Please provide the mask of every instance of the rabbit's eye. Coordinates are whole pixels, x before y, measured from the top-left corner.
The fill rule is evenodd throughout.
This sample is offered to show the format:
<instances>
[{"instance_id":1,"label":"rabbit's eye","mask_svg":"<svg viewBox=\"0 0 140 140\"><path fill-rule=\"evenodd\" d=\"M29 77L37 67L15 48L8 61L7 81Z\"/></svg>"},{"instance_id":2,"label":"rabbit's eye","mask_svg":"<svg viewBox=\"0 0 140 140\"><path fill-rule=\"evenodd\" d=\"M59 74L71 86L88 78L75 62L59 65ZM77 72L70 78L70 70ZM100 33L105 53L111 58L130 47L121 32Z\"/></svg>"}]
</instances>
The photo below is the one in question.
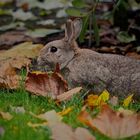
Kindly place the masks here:
<instances>
[{"instance_id":1,"label":"rabbit's eye","mask_svg":"<svg viewBox=\"0 0 140 140\"><path fill-rule=\"evenodd\" d=\"M57 48L53 46L50 48L50 52L55 53L57 50Z\"/></svg>"}]
</instances>

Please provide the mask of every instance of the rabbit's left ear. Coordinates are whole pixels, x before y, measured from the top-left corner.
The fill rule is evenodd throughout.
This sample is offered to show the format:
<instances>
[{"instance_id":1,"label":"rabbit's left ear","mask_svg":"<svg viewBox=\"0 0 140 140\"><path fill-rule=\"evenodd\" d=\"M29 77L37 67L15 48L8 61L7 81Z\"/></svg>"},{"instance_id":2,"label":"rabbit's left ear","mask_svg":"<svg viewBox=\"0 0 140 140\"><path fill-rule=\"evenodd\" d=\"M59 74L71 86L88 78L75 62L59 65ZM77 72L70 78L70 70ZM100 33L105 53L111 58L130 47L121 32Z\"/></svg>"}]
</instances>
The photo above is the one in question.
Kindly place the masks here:
<instances>
[{"instance_id":1,"label":"rabbit's left ear","mask_svg":"<svg viewBox=\"0 0 140 140\"><path fill-rule=\"evenodd\" d=\"M80 19L76 19L73 21L74 33L74 39L76 40L80 34L80 33L82 29L82 20Z\"/></svg>"},{"instance_id":2,"label":"rabbit's left ear","mask_svg":"<svg viewBox=\"0 0 140 140\"><path fill-rule=\"evenodd\" d=\"M70 20L67 21L65 27L65 40L70 43L75 40L76 40L80 33L82 28L82 21L79 19L75 19L74 21Z\"/></svg>"}]
</instances>

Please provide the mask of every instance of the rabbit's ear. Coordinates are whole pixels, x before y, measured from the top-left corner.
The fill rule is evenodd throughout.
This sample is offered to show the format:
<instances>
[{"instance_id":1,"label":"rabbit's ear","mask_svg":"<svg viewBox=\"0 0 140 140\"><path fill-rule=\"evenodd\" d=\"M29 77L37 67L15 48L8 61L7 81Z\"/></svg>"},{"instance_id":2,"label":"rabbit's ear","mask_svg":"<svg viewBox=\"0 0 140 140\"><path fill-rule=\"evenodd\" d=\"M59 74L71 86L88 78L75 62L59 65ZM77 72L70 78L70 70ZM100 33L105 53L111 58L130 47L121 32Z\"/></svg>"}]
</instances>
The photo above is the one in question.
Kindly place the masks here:
<instances>
[{"instance_id":1,"label":"rabbit's ear","mask_svg":"<svg viewBox=\"0 0 140 140\"><path fill-rule=\"evenodd\" d=\"M73 21L74 31L74 39L77 39L80 34L82 27L82 20L80 19L76 19Z\"/></svg>"},{"instance_id":2,"label":"rabbit's ear","mask_svg":"<svg viewBox=\"0 0 140 140\"><path fill-rule=\"evenodd\" d=\"M73 39L74 37L74 27L72 22L73 21L69 19L69 21L68 19L65 25L65 40L70 43Z\"/></svg>"},{"instance_id":3,"label":"rabbit's ear","mask_svg":"<svg viewBox=\"0 0 140 140\"><path fill-rule=\"evenodd\" d=\"M82 23L80 19L75 19L74 21L70 20L67 21L65 27L65 40L69 42L70 43L74 40L76 40L79 35L81 31L82 25Z\"/></svg>"}]
</instances>

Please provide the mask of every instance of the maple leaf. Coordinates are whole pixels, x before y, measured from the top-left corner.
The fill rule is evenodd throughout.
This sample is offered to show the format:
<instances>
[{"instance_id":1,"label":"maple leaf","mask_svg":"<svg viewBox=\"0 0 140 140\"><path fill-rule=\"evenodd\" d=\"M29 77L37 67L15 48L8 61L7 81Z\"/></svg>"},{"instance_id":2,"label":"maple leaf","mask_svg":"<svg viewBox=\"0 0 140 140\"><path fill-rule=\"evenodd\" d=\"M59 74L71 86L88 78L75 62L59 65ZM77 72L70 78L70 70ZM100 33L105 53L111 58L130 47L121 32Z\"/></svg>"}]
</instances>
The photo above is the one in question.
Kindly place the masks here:
<instances>
[{"instance_id":1,"label":"maple leaf","mask_svg":"<svg viewBox=\"0 0 140 140\"><path fill-rule=\"evenodd\" d=\"M36 73L32 72L34 73L29 72L26 79L25 84L25 89L30 92L37 95L46 96L51 96L52 98L56 98L56 96L64 92L68 89L68 87L67 83L59 73L55 72L54 71L51 75L47 75L49 74L42 72L44 73Z\"/></svg>"},{"instance_id":2,"label":"maple leaf","mask_svg":"<svg viewBox=\"0 0 140 140\"><path fill-rule=\"evenodd\" d=\"M140 115L136 114L123 115L123 113L113 111L108 105L103 105L102 108L101 112L94 118L93 118L85 111L81 112L81 113L78 118L79 118L80 121L86 124L92 128L97 130L101 133L109 137L117 139L119 138L123 138L132 136L137 134L140 133Z\"/></svg>"},{"instance_id":3,"label":"maple leaf","mask_svg":"<svg viewBox=\"0 0 140 140\"><path fill-rule=\"evenodd\" d=\"M19 70L23 67L28 67L29 63L30 65L30 60L27 58L21 57L17 57L15 58L10 58L5 60L5 59L0 61L0 87L3 88L15 89L19 87L19 82L21 79L21 78L18 72L16 71Z\"/></svg>"}]
</instances>

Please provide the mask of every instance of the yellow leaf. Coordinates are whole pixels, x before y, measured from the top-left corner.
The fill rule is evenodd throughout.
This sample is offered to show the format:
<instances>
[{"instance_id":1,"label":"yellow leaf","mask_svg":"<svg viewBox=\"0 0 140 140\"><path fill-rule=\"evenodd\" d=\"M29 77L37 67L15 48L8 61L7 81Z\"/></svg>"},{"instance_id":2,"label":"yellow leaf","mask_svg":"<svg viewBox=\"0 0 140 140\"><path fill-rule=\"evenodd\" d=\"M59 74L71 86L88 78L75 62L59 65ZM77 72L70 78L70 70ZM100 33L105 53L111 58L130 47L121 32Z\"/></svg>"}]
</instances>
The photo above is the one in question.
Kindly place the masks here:
<instances>
[{"instance_id":1,"label":"yellow leaf","mask_svg":"<svg viewBox=\"0 0 140 140\"><path fill-rule=\"evenodd\" d=\"M97 101L98 106L99 105L103 103L104 102L108 101L109 99L109 95L110 95L108 91L106 90L104 90L98 98Z\"/></svg>"},{"instance_id":2,"label":"yellow leaf","mask_svg":"<svg viewBox=\"0 0 140 140\"><path fill-rule=\"evenodd\" d=\"M88 106L97 106L98 104L97 103L98 95L94 95L92 94L88 96L87 101Z\"/></svg>"},{"instance_id":3,"label":"yellow leaf","mask_svg":"<svg viewBox=\"0 0 140 140\"><path fill-rule=\"evenodd\" d=\"M101 94L100 96L91 94L91 95L88 96L87 101L88 106L92 106L90 107L97 106L101 106L105 104L105 102L109 100L109 92L106 90L104 90Z\"/></svg>"},{"instance_id":4,"label":"yellow leaf","mask_svg":"<svg viewBox=\"0 0 140 140\"><path fill-rule=\"evenodd\" d=\"M62 116L64 115L67 115L69 113L73 110L73 107L68 107L68 108L63 110L63 111L57 113Z\"/></svg>"},{"instance_id":5,"label":"yellow leaf","mask_svg":"<svg viewBox=\"0 0 140 140\"><path fill-rule=\"evenodd\" d=\"M123 105L124 107L128 107L131 102L133 98L133 94L129 95L125 100L124 98Z\"/></svg>"}]
</instances>

